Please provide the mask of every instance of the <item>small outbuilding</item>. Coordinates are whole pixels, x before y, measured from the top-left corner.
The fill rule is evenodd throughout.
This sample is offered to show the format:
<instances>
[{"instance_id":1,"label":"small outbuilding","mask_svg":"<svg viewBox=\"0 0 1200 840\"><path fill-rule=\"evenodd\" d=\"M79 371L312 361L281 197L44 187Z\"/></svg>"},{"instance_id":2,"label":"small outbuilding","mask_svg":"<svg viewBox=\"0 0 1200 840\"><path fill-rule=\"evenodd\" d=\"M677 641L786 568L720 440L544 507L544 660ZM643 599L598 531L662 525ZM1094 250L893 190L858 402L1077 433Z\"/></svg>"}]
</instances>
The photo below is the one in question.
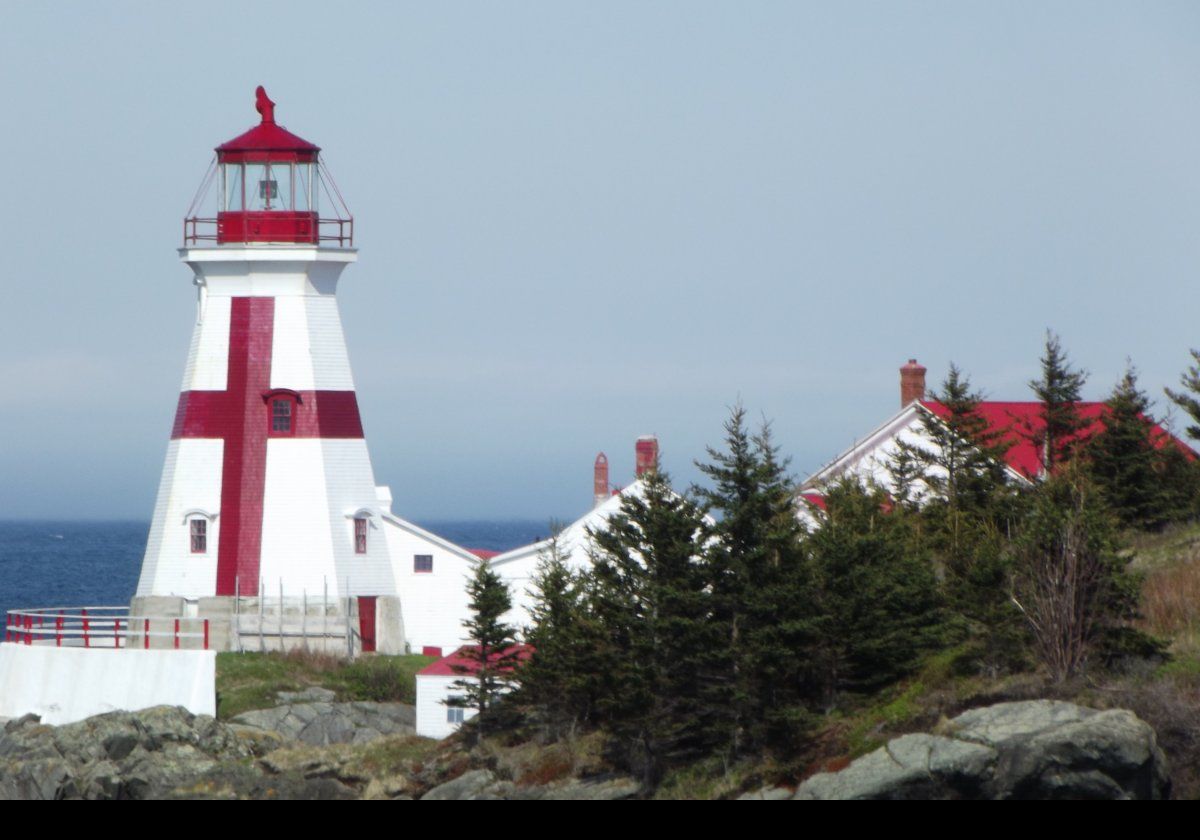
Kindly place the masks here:
<instances>
[{"instance_id":1,"label":"small outbuilding","mask_svg":"<svg viewBox=\"0 0 1200 840\"><path fill-rule=\"evenodd\" d=\"M479 651L477 646L462 646L451 654L432 663L416 674L416 688L415 731L417 735L430 738L443 739L454 733L463 723L478 714L476 709L450 705L451 698L462 697L461 687L455 684L473 678L478 672L480 665L478 655L471 655L471 651ZM516 669L532 655L534 649L528 645L517 645L500 652L496 652L489 657L489 661L507 660L506 669Z\"/></svg>"}]
</instances>

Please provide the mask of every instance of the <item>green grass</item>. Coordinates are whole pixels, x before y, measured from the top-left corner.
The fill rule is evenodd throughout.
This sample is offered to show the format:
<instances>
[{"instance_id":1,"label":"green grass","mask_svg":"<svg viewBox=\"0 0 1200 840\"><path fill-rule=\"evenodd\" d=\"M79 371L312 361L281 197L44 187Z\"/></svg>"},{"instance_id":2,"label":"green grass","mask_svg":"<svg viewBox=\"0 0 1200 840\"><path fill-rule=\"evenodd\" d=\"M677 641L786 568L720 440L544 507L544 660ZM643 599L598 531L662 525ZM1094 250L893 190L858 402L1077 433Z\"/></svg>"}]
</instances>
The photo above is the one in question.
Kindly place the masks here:
<instances>
[{"instance_id":1,"label":"green grass","mask_svg":"<svg viewBox=\"0 0 1200 840\"><path fill-rule=\"evenodd\" d=\"M330 656L295 652L290 654L266 653L221 653L217 655L216 683L218 699L218 718L228 719L243 712L279 705L275 694L281 691L297 691L314 685L335 691L339 701L415 702L415 673L434 660L423 656L365 656L351 662Z\"/></svg>"}]
</instances>

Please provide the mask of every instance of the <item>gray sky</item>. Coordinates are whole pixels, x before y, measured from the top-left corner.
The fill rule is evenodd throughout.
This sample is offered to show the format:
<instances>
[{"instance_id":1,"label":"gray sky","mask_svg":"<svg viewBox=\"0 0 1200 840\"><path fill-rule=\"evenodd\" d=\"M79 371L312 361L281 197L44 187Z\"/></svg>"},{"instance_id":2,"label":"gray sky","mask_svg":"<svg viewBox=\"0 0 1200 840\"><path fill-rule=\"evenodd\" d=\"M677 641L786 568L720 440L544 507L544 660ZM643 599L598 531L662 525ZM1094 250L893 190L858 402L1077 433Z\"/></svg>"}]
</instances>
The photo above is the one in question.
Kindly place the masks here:
<instances>
[{"instance_id":1,"label":"gray sky","mask_svg":"<svg viewBox=\"0 0 1200 840\"><path fill-rule=\"evenodd\" d=\"M1151 395L1176 382L1199 338L1200 5L1193 3L567 3L0 3L0 137L5 199L0 206L0 517L149 518L193 322L191 273L177 262L182 217L215 146L254 125L253 88L265 84L283 125L321 146L355 216L361 262L347 270L339 297L376 477L393 488L396 512L414 519L575 516L590 504L592 457L605 449L616 481L628 481L637 434L657 433L678 484L697 478L691 461L719 439L729 403L769 416L798 476L812 471L898 408L898 366L915 355L938 382L953 359L994 399L1027 399L1046 326L1057 329L1074 362L1092 372L1086 396L1102 399L1132 356Z\"/></svg>"}]
</instances>

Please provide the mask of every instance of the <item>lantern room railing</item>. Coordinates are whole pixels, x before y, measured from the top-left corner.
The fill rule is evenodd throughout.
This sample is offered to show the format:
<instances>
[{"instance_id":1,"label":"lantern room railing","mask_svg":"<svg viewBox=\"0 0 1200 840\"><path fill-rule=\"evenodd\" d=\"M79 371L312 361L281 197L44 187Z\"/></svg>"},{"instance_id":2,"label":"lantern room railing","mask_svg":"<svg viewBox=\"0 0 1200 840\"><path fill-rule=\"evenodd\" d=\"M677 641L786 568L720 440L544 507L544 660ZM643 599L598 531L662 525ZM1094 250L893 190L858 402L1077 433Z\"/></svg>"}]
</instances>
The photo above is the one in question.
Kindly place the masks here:
<instances>
[{"instance_id":1,"label":"lantern room railing","mask_svg":"<svg viewBox=\"0 0 1200 840\"><path fill-rule=\"evenodd\" d=\"M218 161L214 157L185 216L183 224L183 243L185 247L209 243L219 246L241 247L265 244L330 245L337 247L354 247L354 220L330 172L323 162L318 162L308 209L233 209L221 211L217 183ZM317 197L331 215L321 216L317 211Z\"/></svg>"},{"instance_id":2,"label":"lantern room railing","mask_svg":"<svg viewBox=\"0 0 1200 840\"><path fill-rule=\"evenodd\" d=\"M242 241L232 241L222 243L234 246L265 244L333 244L339 247L353 247L354 222L352 218L316 218L316 237L300 239L285 239L255 238ZM221 243L220 228L220 220L215 217L193 217L184 218L183 227L183 242L185 246L194 246L206 243Z\"/></svg>"}]
</instances>

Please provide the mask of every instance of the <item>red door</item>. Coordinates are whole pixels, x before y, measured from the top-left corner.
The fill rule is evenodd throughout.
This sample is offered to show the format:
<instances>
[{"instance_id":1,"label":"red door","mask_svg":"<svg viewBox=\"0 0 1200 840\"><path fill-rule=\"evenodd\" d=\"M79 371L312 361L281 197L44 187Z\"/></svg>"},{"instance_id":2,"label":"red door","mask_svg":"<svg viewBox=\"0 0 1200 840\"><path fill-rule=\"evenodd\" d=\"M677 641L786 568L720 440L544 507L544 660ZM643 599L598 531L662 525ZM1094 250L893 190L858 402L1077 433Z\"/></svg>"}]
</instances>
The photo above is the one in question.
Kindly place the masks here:
<instances>
[{"instance_id":1,"label":"red door","mask_svg":"<svg viewBox=\"0 0 1200 840\"><path fill-rule=\"evenodd\" d=\"M377 596L359 596L358 601L360 621L360 633L363 652L376 652L376 602Z\"/></svg>"}]
</instances>

